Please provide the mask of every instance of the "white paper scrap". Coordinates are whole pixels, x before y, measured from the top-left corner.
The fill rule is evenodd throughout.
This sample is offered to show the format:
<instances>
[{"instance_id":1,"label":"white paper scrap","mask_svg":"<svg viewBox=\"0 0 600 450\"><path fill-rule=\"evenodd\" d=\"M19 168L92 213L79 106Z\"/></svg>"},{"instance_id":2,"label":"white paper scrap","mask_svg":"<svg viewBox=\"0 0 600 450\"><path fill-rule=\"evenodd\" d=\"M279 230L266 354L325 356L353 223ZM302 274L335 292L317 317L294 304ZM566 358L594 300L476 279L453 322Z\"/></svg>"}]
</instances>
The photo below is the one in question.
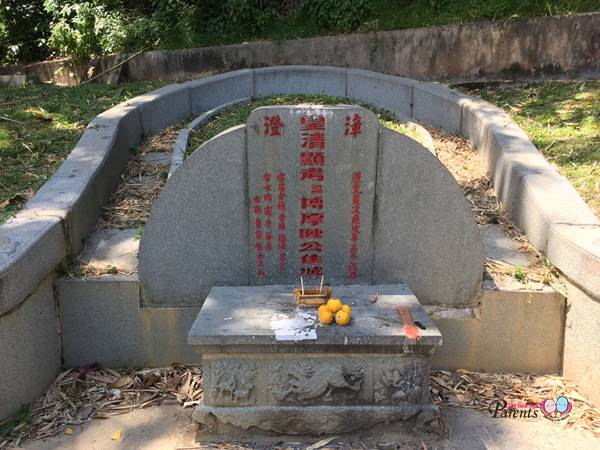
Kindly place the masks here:
<instances>
[{"instance_id":1,"label":"white paper scrap","mask_svg":"<svg viewBox=\"0 0 600 450\"><path fill-rule=\"evenodd\" d=\"M313 340L317 339L316 329L315 325L316 321L316 311L310 310L302 310L298 309L290 316L286 314L278 313L274 314L270 321L270 326L274 333L276 340L284 341L291 340Z\"/></svg>"}]
</instances>

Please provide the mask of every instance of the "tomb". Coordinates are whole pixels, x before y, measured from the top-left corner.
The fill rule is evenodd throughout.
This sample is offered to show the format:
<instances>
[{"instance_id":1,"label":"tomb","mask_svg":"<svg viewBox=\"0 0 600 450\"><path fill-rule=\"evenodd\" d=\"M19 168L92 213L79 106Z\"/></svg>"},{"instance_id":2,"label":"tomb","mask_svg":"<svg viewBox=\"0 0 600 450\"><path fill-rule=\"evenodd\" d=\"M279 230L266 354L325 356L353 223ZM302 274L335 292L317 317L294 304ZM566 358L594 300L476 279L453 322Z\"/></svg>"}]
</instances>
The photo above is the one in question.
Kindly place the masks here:
<instances>
[{"instance_id":1,"label":"tomb","mask_svg":"<svg viewBox=\"0 0 600 450\"><path fill-rule=\"evenodd\" d=\"M187 341L203 354L204 397L193 418L211 431L220 431L220 426L228 424L247 429L251 427L287 434L306 433L340 433L414 417L419 426L428 427L439 415L438 408L429 400L429 356L441 343L441 334L406 285L354 286L333 286L333 292L352 308L352 322L349 326L319 325L315 308L300 308L295 305L290 286L214 287L192 327ZM409 308L420 331L418 340L408 338L396 310L398 306Z\"/></svg>"},{"instance_id":2,"label":"tomb","mask_svg":"<svg viewBox=\"0 0 600 450\"><path fill-rule=\"evenodd\" d=\"M203 356L205 398L193 417L213 431L230 425L286 433L323 433L344 432L413 417L422 427L433 422L438 413L428 396L429 358L443 337L420 304L462 306L473 305L480 290L484 249L469 207L456 181L430 151L410 138L380 126L377 116L365 108L351 105L327 106L259 107L250 114L246 124L225 131L197 149L172 176L154 206L140 246L139 268L143 304L155 306L202 306L188 336L188 343ZM349 326L319 324L315 308L296 306L292 292L302 284L320 287L324 280L353 311Z\"/></svg>"}]
</instances>

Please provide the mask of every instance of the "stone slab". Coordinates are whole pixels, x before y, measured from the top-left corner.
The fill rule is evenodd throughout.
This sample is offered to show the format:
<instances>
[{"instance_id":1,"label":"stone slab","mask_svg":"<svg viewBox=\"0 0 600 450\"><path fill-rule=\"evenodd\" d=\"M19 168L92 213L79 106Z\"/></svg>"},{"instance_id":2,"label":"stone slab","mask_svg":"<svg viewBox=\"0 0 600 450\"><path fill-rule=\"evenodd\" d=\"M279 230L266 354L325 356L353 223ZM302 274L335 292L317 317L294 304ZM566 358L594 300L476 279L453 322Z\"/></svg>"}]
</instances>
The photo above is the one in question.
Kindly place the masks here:
<instances>
[{"instance_id":1,"label":"stone slab","mask_svg":"<svg viewBox=\"0 0 600 450\"><path fill-rule=\"evenodd\" d=\"M438 159L423 147L408 137L384 128L380 136L379 167L376 205L377 217L375 227L375 248L373 284L389 284L406 281L422 304L444 304L456 306L469 305L479 293L483 270L484 250L479 231L474 221L472 211L456 181Z\"/></svg>"},{"instance_id":2,"label":"stone slab","mask_svg":"<svg viewBox=\"0 0 600 450\"><path fill-rule=\"evenodd\" d=\"M484 246L486 258L489 258L502 261L515 266L528 267L531 261L529 253L519 250L519 244L506 236L499 225L488 224L479 226L480 233Z\"/></svg>"},{"instance_id":3,"label":"stone slab","mask_svg":"<svg viewBox=\"0 0 600 450\"><path fill-rule=\"evenodd\" d=\"M324 275L331 284L370 284L372 280L373 224L373 209L376 185L379 124L377 117L367 109L354 106L321 107L317 106L300 106L296 107L263 107L252 111L247 122L248 195L250 203L248 207L251 249L250 284L295 283L300 275L313 282ZM351 124L360 120L360 128L355 135L351 134ZM279 124L277 130L266 125L269 120L277 120ZM318 137L319 141L310 141L312 135ZM323 235L316 236L311 232L319 232Z\"/></svg>"},{"instance_id":4,"label":"stone slab","mask_svg":"<svg viewBox=\"0 0 600 450\"><path fill-rule=\"evenodd\" d=\"M151 135L169 126L177 123L189 116L191 113L191 106L190 91L187 82L183 84L172 84L141 95L126 102L125 105L129 105L137 107L141 116L143 130L143 134L147 136Z\"/></svg>"},{"instance_id":5,"label":"stone slab","mask_svg":"<svg viewBox=\"0 0 600 450\"><path fill-rule=\"evenodd\" d=\"M360 69L347 69L347 97L361 101L393 113L398 120L409 120L412 116L412 93L413 87L417 82L413 80Z\"/></svg>"},{"instance_id":6,"label":"stone slab","mask_svg":"<svg viewBox=\"0 0 600 450\"><path fill-rule=\"evenodd\" d=\"M600 221L590 209L567 179L556 172L532 173L524 176L521 183L521 187L515 195L512 208L510 208L512 218L517 226L524 232L531 243L537 248L543 251L547 249L548 239L551 227L555 224L585 225L587 226L600 225Z\"/></svg>"},{"instance_id":7,"label":"stone slab","mask_svg":"<svg viewBox=\"0 0 600 450\"><path fill-rule=\"evenodd\" d=\"M345 69L332 67L316 66L291 65L289 66L281 66L262 68L254 70L254 97L264 97L277 94L298 94L296 93L319 95L326 95L343 98L346 97L346 74Z\"/></svg>"},{"instance_id":8,"label":"stone slab","mask_svg":"<svg viewBox=\"0 0 600 450\"><path fill-rule=\"evenodd\" d=\"M484 146L478 150L493 183L494 189L499 200L510 210L521 186L522 178L528 174L537 173L552 173L553 169L529 139L522 129L512 123L504 125L492 125L488 127Z\"/></svg>"},{"instance_id":9,"label":"stone slab","mask_svg":"<svg viewBox=\"0 0 600 450\"><path fill-rule=\"evenodd\" d=\"M201 305L213 285L248 285L247 215L246 210L247 201L245 167L245 126L240 126L229 130L202 145L169 180L154 205L140 245L139 270L144 304L163 305Z\"/></svg>"},{"instance_id":10,"label":"stone slab","mask_svg":"<svg viewBox=\"0 0 600 450\"><path fill-rule=\"evenodd\" d=\"M201 358L186 344L186 335L200 308L148 308L140 307L140 287L136 275L126 276L117 276L89 277L85 279L62 278L57 280L56 286L63 340L63 352L64 364L68 367L79 367L97 363L105 367L164 367L176 362L192 364L198 364Z\"/></svg>"},{"instance_id":11,"label":"stone slab","mask_svg":"<svg viewBox=\"0 0 600 450\"><path fill-rule=\"evenodd\" d=\"M97 129L110 129L111 124L117 127L111 139L103 134L102 139L110 142L110 146L103 156L102 162L95 174L92 181L96 198L101 207L106 204L121 179L121 175L131 155L133 149L139 145L142 135L142 125L140 113L135 107L118 105L96 116L88 126L88 130ZM103 147L97 147L97 151Z\"/></svg>"},{"instance_id":12,"label":"stone slab","mask_svg":"<svg viewBox=\"0 0 600 450\"><path fill-rule=\"evenodd\" d=\"M347 326L322 326L316 323L316 308L301 308L296 306L292 293L293 286L213 287L188 335L188 343L203 352L239 352L256 351L259 347L262 352L288 352L292 351L315 352L399 352L400 345L412 352L428 354L433 348L441 343L441 336L406 284L391 286L333 286L333 295L338 297L352 308L352 322ZM309 314L307 327L315 330L314 338L294 340L278 337L277 322L283 318L293 320ZM400 305L413 307L413 319L420 322L425 329L421 329L421 339L417 342L407 339L395 307Z\"/></svg>"},{"instance_id":13,"label":"stone slab","mask_svg":"<svg viewBox=\"0 0 600 450\"><path fill-rule=\"evenodd\" d=\"M432 367L436 369L453 370L463 368L476 371L491 372L553 373L560 372L562 356L563 328L566 310L565 299L561 294L551 291L522 291L497 288L493 290L484 290L481 299L481 304L473 316L457 317L448 316L440 312L431 312L432 318L443 334L444 342L432 357Z\"/></svg>"},{"instance_id":14,"label":"stone slab","mask_svg":"<svg viewBox=\"0 0 600 450\"><path fill-rule=\"evenodd\" d=\"M249 98L254 96L254 71L247 69L240 70L213 76L202 79L191 81L184 84L190 89L191 103L191 114L200 114L218 107L226 103L238 101L242 99Z\"/></svg>"},{"instance_id":15,"label":"stone slab","mask_svg":"<svg viewBox=\"0 0 600 450\"><path fill-rule=\"evenodd\" d=\"M84 252L81 258L82 262L98 268L105 268L108 266L116 267L118 270L126 272L135 272L137 268L139 241L136 237L137 231L134 229L123 230L111 229L103 229L95 231L89 238Z\"/></svg>"},{"instance_id":16,"label":"stone slab","mask_svg":"<svg viewBox=\"0 0 600 450\"><path fill-rule=\"evenodd\" d=\"M565 325L563 375L569 379L575 380L583 393L587 396L596 407L600 407L600 391L598 387L600 383L600 302L594 299L572 283L568 283L568 306Z\"/></svg>"},{"instance_id":17,"label":"stone slab","mask_svg":"<svg viewBox=\"0 0 600 450\"><path fill-rule=\"evenodd\" d=\"M580 289L595 300L600 301L600 225L553 224L550 229L546 253L547 257Z\"/></svg>"},{"instance_id":18,"label":"stone slab","mask_svg":"<svg viewBox=\"0 0 600 450\"><path fill-rule=\"evenodd\" d=\"M58 374L61 366L61 351L56 316L53 285L54 276L50 274L30 297L9 313L0 317L0 420L6 419L17 412L21 407L35 400L44 393L50 384Z\"/></svg>"},{"instance_id":19,"label":"stone slab","mask_svg":"<svg viewBox=\"0 0 600 450\"><path fill-rule=\"evenodd\" d=\"M462 104L467 101L467 97L442 85L422 82L414 85L412 103L413 101L413 118L418 121L429 124L455 134L460 134L461 130L461 124Z\"/></svg>"},{"instance_id":20,"label":"stone slab","mask_svg":"<svg viewBox=\"0 0 600 450\"><path fill-rule=\"evenodd\" d=\"M493 105L478 98L470 97L468 101L464 102L462 110L461 135L470 141L473 146L483 155L487 143L488 131L492 126L503 127L512 123L509 115L501 109Z\"/></svg>"},{"instance_id":21,"label":"stone slab","mask_svg":"<svg viewBox=\"0 0 600 450\"><path fill-rule=\"evenodd\" d=\"M60 219L54 217L24 218L19 214L0 226L0 317L17 306L37 290L39 285L67 255L64 230Z\"/></svg>"}]
</instances>

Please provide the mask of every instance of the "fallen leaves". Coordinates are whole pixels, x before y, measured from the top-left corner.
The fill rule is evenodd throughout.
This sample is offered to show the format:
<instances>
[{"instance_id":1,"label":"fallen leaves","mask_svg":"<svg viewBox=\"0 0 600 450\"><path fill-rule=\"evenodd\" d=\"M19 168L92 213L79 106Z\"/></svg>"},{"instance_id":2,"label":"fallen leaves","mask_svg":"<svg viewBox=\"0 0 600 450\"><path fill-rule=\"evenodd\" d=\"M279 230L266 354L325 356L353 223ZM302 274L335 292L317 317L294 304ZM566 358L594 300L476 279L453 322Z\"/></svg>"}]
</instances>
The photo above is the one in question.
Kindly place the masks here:
<instances>
[{"instance_id":1,"label":"fallen leaves","mask_svg":"<svg viewBox=\"0 0 600 450\"><path fill-rule=\"evenodd\" d=\"M133 410L161 404L177 404L187 407L198 405L203 395L201 370L194 367L175 365L167 368L149 369L135 371L104 369L93 367L69 370L60 374L44 396L32 406L31 417L15 422L10 429L0 436L0 448L20 445L24 440L45 438L62 432L66 435L73 435L72 425L82 424L94 418L105 418L126 413ZM573 410L561 424L568 428L574 427L591 431L600 437L600 410L595 408L578 392L576 384L558 376L544 375L481 373L461 369L454 371L432 371L430 378L430 395L438 405L476 409L488 414L489 407L497 400L519 403L539 403L546 399L565 395L573 404ZM335 438L327 438L312 445L324 447ZM112 435L111 439L118 440L123 436L120 430ZM235 446L226 448L247 448Z\"/></svg>"},{"instance_id":2,"label":"fallen leaves","mask_svg":"<svg viewBox=\"0 0 600 450\"><path fill-rule=\"evenodd\" d=\"M433 371L430 378L431 382L430 393L435 402L442 405L475 409L488 413L491 405L498 400L517 403L533 403L538 404L547 399L555 399L561 395L566 396L573 404L573 410L562 423L564 427L569 428L577 427L588 430L600 437L600 410L593 407L589 401L578 392L576 384L559 376L546 375L478 373L460 369L456 371Z\"/></svg>"},{"instance_id":3,"label":"fallen leaves","mask_svg":"<svg viewBox=\"0 0 600 450\"><path fill-rule=\"evenodd\" d=\"M126 413L133 410L163 404L178 404L187 407L197 404L203 395L201 379L203 374L199 368L180 365L174 365L166 368L146 369L137 371L123 370L101 369L95 366L69 370L60 374L43 397L32 405L30 418L14 425L0 437L0 448L12 446L17 447L26 439L39 439L51 436L62 432L66 435L73 435L72 425L82 424L94 418L105 418Z\"/></svg>"},{"instance_id":4,"label":"fallen leaves","mask_svg":"<svg viewBox=\"0 0 600 450\"><path fill-rule=\"evenodd\" d=\"M128 163L124 173L121 177L121 182L115 190L98 223L98 228L107 229L125 229L142 227L147 222L153 205L164 186L167 179L169 164L159 165L143 161L138 158L133 158ZM172 152L177 135L175 128L166 128L159 133L147 139L139 148L139 154L154 152Z\"/></svg>"}]
</instances>

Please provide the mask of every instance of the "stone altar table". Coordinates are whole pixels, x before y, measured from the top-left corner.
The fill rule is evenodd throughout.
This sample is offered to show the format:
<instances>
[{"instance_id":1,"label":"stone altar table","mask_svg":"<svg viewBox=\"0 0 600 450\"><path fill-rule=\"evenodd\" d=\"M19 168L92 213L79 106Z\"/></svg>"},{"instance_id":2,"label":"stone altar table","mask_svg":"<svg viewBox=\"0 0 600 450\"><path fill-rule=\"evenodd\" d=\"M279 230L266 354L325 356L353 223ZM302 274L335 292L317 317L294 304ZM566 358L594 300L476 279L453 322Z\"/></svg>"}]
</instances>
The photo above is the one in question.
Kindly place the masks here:
<instances>
[{"instance_id":1,"label":"stone altar table","mask_svg":"<svg viewBox=\"0 0 600 450\"><path fill-rule=\"evenodd\" d=\"M291 286L213 287L188 335L188 343L202 353L204 376L204 397L194 414L194 419L212 431L218 431L221 424L228 424L245 429L253 427L285 434L317 433L339 433L415 417L417 425L426 426L439 416L437 406L431 404L429 394L429 357L442 341L441 333L425 312L406 284L370 286L333 286L333 295L352 307L352 322L345 327L335 325L323 326L318 323L316 309L295 306ZM403 305L412 307L412 316L422 335L418 341L407 339L396 308Z\"/></svg>"}]
</instances>

